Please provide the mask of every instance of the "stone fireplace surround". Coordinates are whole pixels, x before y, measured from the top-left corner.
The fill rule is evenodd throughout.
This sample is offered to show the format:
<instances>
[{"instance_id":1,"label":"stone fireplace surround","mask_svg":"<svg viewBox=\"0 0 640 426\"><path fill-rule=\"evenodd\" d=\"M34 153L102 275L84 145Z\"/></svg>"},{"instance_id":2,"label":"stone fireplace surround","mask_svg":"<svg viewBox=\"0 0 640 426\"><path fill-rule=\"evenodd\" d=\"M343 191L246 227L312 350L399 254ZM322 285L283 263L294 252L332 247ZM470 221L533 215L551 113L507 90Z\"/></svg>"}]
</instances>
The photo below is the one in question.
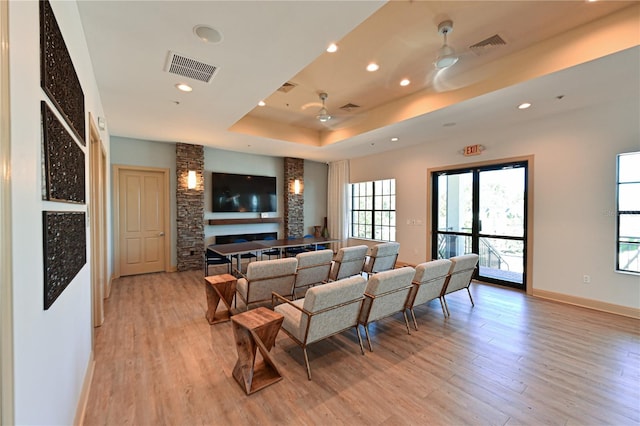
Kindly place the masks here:
<instances>
[{"instance_id":1,"label":"stone fireplace surround","mask_svg":"<svg viewBox=\"0 0 640 426\"><path fill-rule=\"evenodd\" d=\"M177 183L176 193L177 213L177 270L202 269L204 260L204 188L204 146L176 143L176 161ZM284 157L284 213L284 237L291 235L302 237L304 218L304 159ZM263 239L267 236L277 237L277 232L219 235L214 238L216 243L228 243L241 238L251 241ZM195 170L197 178L196 189L187 189L187 175L189 170ZM302 189L298 195L293 192L293 184L296 179L300 181Z\"/></svg>"}]
</instances>

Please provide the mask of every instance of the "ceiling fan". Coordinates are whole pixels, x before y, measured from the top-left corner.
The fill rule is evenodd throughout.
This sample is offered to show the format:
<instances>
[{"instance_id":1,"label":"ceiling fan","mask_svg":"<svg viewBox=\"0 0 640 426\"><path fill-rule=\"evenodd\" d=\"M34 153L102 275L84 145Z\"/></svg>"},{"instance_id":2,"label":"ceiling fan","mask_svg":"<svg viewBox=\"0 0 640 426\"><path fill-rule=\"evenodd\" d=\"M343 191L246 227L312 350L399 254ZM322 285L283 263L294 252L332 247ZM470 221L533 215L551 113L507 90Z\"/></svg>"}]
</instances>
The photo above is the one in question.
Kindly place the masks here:
<instances>
[{"instance_id":1,"label":"ceiling fan","mask_svg":"<svg viewBox=\"0 0 640 426\"><path fill-rule=\"evenodd\" d=\"M438 33L443 35L443 45L438 51L438 55L434 63L435 69L444 69L454 65L458 62L459 58L454 49L447 44L447 35L451 33L453 29L453 23L450 19L442 22L438 26Z\"/></svg>"},{"instance_id":2,"label":"ceiling fan","mask_svg":"<svg viewBox=\"0 0 640 426\"><path fill-rule=\"evenodd\" d=\"M311 106L320 107L314 117L315 121L324 128L331 130L336 130L359 123L366 117L366 113L362 113L356 112L361 106L349 103L339 108L341 110L337 113L331 113L326 106L326 102L328 98L328 93L322 90L317 92L320 102L314 102L302 106L303 110Z\"/></svg>"},{"instance_id":3,"label":"ceiling fan","mask_svg":"<svg viewBox=\"0 0 640 426\"><path fill-rule=\"evenodd\" d=\"M329 121L333 118L329 113L326 107L325 102L329 95L325 92L320 92L319 95L320 101L321 99L322 106L317 115L316 114L316 119L321 122L325 123Z\"/></svg>"}]
</instances>

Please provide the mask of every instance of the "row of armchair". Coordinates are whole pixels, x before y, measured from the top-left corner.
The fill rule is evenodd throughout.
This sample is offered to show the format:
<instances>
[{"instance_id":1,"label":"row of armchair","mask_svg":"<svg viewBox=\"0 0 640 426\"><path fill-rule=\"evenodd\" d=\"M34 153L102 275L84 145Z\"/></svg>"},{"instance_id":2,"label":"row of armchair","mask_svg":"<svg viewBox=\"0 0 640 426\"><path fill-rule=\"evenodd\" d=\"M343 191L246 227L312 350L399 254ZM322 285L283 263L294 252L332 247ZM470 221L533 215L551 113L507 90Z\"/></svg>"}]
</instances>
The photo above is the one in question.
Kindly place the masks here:
<instances>
[{"instance_id":1,"label":"row of armchair","mask_svg":"<svg viewBox=\"0 0 640 426\"><path fill-rule=\"evenodd\" d=\"M473 301L469 288L472 276L478 262L478 257L475 253L452 258L426 262L416 266L389 270L376 273L367 280L361 275L353 276L310 288L303 299L292 300L274 290L271 295L273 309L284 316L282 330L303 349L308 379L311 380L311 372L306 348L310 344L355 327L362 355L364 351L359 325L364 326L369 350L373 350L368 328L369 324L395 314L402 313L407 331L410 335L410 330L407 311L411 313L415 329L417 329L414 307L434 299L439 298L445 318L450 315L445 298L446 294L466 288L473 306Z\"/></svg>"},{"instance_id":2,"label":"row of armchair","mask_svg":"<svg viewBox=\"0 0 640 426\"><path fill-rule=\"evenodd\" d=\"M238 297L243 301L248 309L251 304L269 301L272 291L284 296L296 299L297 295L312 286L342 279L364 273L370 276L376 273L394 268L398 256L399 244L394 242L377 244L371 249L371 253L367 255L369 248L365 245L340 248L334 259L332 250L328 249L298 253L295 257L252 262L247 266L247 270L238 281L237 288Z\"/></svg>"}]
</instances>

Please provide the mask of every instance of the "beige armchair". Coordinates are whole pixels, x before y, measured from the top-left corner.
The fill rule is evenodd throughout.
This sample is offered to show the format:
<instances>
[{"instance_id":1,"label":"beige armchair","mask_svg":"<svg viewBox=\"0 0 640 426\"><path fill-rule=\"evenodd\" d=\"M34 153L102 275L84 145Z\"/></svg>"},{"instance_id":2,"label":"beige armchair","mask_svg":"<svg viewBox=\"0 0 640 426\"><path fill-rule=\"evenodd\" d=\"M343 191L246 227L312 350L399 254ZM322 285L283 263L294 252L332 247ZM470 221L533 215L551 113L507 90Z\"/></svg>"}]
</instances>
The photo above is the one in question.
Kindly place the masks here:
<instances>
[{"instance_id":1,"label":"beige armchair","mask_svg":"<svg viewBox=\"0 0 640 426\"><path fill-rule=\"evenodd\" d=\"M368 325L373 322L400 312L402 312L408 333L410 334L409 325L406 313L406 302L412 286L411 282L414 275L414 269L410 267L404 267L402 268L379 272L371 277L368 281L364 294L365 296L359 318L359 323L363 325L365 330L367 341L370 351L372 351L372 346L369 334Z\"/></svg>"},{"instance_id":2,"label":"beige armchair","mask_svg":"<svg viewBox=\"0 0 640 426\"><path fill-rule=\"evenodd\" d=\"M236 287L237 296L245 303L247 311L251 304L270 301L272 291L290 297L295 280L297 264L297 259L293 258L286 258L284 259L257 261L251 262L247 267L246 275L238 279Z\"/></svg>"},{"instance_id":3,"label":"beige armchair","mask_svg":"<svg viewBox=\"0 0 640 426\"><path fill-rule=\"evenodd\" d=\"M311 381L311 374L308 356L306 348L310 344L342 332L350 328L355 327L360 346L361 352L364 356L364 351L361 337L358 326L358 317L361 307L366 280L361 276L341 280L310 288L303 299L291 301L273 292L272 304L281 303L273 309L284 316L282 330L297 344L302 347L308 377Z\"/></svg>"},{"instance_id":4,"label":"beige armchair","mask_svg":"<svg viewBox=\"0 0 640 426\"><path fill-rule=\"evenodd\" d=\"M352 276L361 274L368 248L366 245L357 245L359 246L346 247L340 248L332 265L329 279L333 281Z\"/></svg>"},{"instance_id":5,"label":"beige armchair","mask_svg":"<svg viewBox=\"0 0 640 426\"><path fill-rule=\"evenodd\" d=\"M450 315L448 307L446 302L445 295L459 290L466 289L470 298L472 306L474 306L474 302L470 292L471 279L478 263L479 257L476 253L472 253L449 258L452 263L449 273L449 276L443 288L441 295L448 316Z\"/></svg>"},{"instance_id":6,"label":"beige armchair","mask_svg":"<svg viewBox=\"0 0 640 426\"><path fill-rule=\"evenodd\" d=\"M447 259L440 259L422 263L416 266L415 273L412 284L413 286L409 297L407 301L407 307L411 313L415 329L418 330L414 309L414 307L432 300L438 298L445 318L447 315L442 298L442 292L450 270L452 262Z\"/></svg>"},{"instance_id":7,"label":"beige armchair","mask_svg":"<svg viewBox=\"0 0 640 426\"><path fill-rule=\"evenodd\" d=\"M328 281L333 255L333 251L329 249L300 253L296 255L298 261L296 278L292 292L293 299L296 299L296 292L300 289L306 289L312 286L325 283Z\"/></svg>"},{"instance_id":8,"label":"beige armchair","mask_svg":"<svg viewBox=\"0 0 640 426\"><path fill-rule=\"evenodd\" d=\"M388 242L382 243L376 245L372 248L371 253L366 259L363 270L369 276L378 272L389 270L394 268L399 252L400 244L396 242Z\"/></svg>"}]
</instances>

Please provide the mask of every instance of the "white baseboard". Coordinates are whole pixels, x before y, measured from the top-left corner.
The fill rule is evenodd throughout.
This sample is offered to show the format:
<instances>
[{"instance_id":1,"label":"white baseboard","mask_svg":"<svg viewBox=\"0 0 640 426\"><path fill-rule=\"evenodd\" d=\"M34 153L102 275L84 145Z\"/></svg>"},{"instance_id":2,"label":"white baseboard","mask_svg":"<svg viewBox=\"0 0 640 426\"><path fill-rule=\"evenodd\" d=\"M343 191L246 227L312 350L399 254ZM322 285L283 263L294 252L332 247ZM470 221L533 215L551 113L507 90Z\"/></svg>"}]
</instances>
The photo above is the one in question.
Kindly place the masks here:
<instances>
[{"instance_id":1,"label":"white baseboard","mask_svg":"<svg viewBox=\"0 0 640 426\"><path fill-rule=\"evenodd\" d=\"M84 422L84 419L87 405L95 368L94 352L92 350L91 352L87 370L85 376L79 400L77 405L76 414L73 422L74 426L82 426Z\"/></svg>"},{"instance_id":2,"label":"white baseboard","mask_svg":"<svg viewBox=\"0 0 640 426\"><path fill-rule=\"evenodd\" d=\"M532 296L568 304L587 308L637 319L640 319L640 309L613 304L596 300L558 293L545 290L533 289Z\"/></svg>"}]
</instances>

